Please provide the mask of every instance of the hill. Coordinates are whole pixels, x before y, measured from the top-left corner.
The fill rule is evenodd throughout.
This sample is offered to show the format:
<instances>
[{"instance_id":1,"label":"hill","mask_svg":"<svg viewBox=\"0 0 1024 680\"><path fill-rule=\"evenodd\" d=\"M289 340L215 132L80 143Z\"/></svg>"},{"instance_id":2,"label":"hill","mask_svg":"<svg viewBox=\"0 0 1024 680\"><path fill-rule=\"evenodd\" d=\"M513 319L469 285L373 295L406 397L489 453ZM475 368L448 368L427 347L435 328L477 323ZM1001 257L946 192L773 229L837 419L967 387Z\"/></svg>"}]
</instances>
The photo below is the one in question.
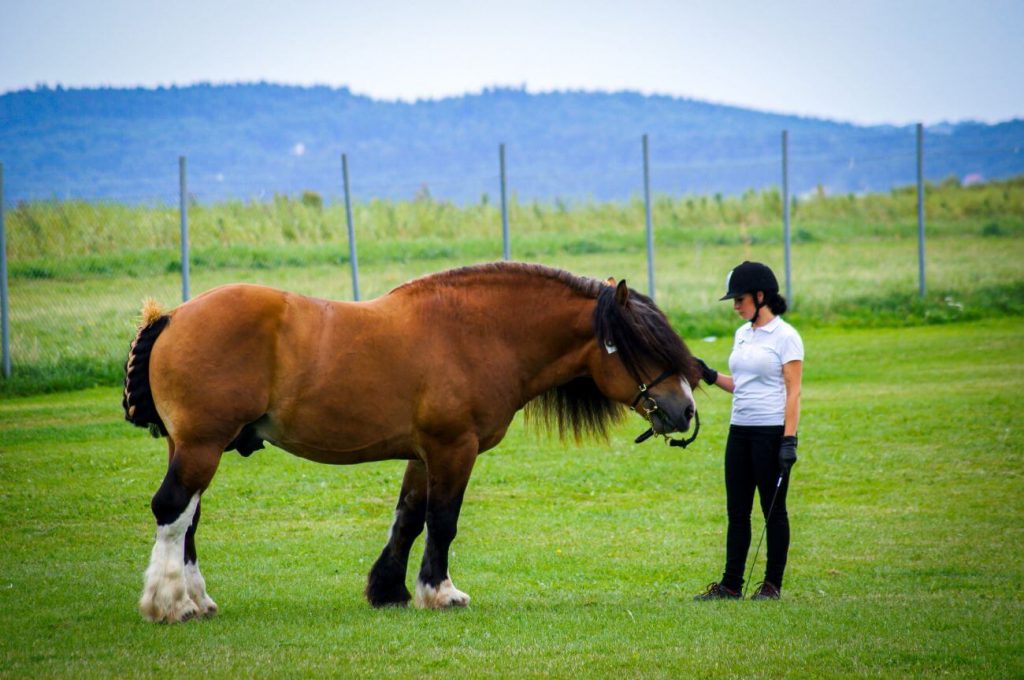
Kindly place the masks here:
<instances>
[{"instance_id":1,"label":"hill","mask_svg":"<svg viewBox=\"0 0 1024 680\"><path fill-rule=\"evenodd\" d=\"M795 194L821 187L830 193L884 190L915 181L914 126L865 126L761 112L687 99L631 93L560 92L533 94L517 89L493 89L460 97L414 102L379 101L338 88L259 84L138 89L35 89L0 95L0 151L8 202L34 198L109 198L122 201L176 200L178 155L188 156L190 192L200 201L256 197L313 190L330 197L341 194L340 153L348 153L354 193L358 198L409 198L424 194L464 202L498 196L498 143L507 143L509 188L522 199L623 199L642 192L640 136L650 135L652 186L657 193L735 193L779 184L781 130L789 129L791 188ZM928 127L926 134L926 176L933 181L949 177L994 179L1024 173L1024 119L992 125L966 122Z\"/></svg>"}]
</instances>

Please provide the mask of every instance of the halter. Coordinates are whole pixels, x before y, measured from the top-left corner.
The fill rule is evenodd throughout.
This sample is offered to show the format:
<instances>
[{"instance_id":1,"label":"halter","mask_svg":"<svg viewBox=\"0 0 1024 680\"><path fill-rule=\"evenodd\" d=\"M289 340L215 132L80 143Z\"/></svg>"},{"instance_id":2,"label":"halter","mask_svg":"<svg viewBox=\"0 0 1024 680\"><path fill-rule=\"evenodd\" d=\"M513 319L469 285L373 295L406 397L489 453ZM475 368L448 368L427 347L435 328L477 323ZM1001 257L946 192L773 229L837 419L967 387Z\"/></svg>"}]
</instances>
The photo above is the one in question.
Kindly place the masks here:
<instances>
[{"instance_id":1,"label":"halter","mask_svg":"<svg viewBox=\"0 0 1024 680\"><path fill-rule=\"evenodd\" d=\"M649 394L649 390L657 385L673 374L671 370L666 370L649 384L641 383L638 387L638 392L631 404L631 408L636 409L638 404L641 404L642 414L648 421L652 423L652 414L660 409L653 395ZM686 447L695 440L699 431L699 415L695 409L694 415L695 426L692 434L688 439L672 439L666 434L662 435L671 446ZM635 439L636 444L642 443L655 434L653 427L647 430Z\"/></svg>"}]
</instances>

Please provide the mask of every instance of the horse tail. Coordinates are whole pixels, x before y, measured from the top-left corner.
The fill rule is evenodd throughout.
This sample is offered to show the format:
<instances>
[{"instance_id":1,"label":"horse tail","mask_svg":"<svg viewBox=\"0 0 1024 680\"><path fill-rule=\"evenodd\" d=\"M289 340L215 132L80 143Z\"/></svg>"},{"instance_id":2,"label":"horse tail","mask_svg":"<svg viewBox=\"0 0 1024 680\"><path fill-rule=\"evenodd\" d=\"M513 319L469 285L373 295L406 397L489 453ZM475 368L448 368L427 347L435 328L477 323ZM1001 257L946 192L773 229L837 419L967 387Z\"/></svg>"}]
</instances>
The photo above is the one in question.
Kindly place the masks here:
<instances>
[{"instance_id":1,"label":"horse tail","mask_svg":"<svg viewBox=\"0 0 1024 680\"><path fill-rule=\"evenodd\" d=\"M143 303L142 318L136 335L130 346L125 366L125 385L122 403L126 420L139 427L146 427L154 437L167 436L167 430L156 409L150 386L149 367L151 352L156 340L170 320L170 315L163 313L159 305L149 297Z\"/></svg>"}]
</instances>

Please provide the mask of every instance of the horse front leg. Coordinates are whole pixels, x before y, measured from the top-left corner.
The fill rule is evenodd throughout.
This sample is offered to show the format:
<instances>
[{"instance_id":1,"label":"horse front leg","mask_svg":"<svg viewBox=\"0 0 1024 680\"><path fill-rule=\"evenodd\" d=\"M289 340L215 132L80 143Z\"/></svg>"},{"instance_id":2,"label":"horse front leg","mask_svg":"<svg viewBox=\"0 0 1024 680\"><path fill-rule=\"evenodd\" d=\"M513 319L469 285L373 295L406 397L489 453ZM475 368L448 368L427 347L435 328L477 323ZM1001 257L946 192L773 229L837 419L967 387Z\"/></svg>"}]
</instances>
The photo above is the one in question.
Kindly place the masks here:
<instances>
[{"instance_id":1,"label":"horse front leg","mask_svg":"<svg viewBox=\"0 0 1024 680\"><path fill-rule=\"evenodd\" d=\"M427 535L422 564L416 583L415 606L422 608L442 608L468 605L470 599L468 595L455 588L449 575L448 558L449 548L457 533L457 523L465 491L478 451L478 444L475 436L467 436L453 446L427 449L428 490L426 516Z\"/></svg>"},{"instance_id":2,"label":"horse front leg","mask_svg":"<svg viewBox=\"0 0 1024 680\"><path fill-rule=\"evenodd\" d=\"M423 530L427 507L427 476L425 464L419 460L412 460L407 465L396 509L394 521L389 532L388 541L381 554L369 573L365 594L370 604L375 607L394 606L405 606L411 598L405 583L409 553L415 540Z\"/></svg>"}]
</instances>

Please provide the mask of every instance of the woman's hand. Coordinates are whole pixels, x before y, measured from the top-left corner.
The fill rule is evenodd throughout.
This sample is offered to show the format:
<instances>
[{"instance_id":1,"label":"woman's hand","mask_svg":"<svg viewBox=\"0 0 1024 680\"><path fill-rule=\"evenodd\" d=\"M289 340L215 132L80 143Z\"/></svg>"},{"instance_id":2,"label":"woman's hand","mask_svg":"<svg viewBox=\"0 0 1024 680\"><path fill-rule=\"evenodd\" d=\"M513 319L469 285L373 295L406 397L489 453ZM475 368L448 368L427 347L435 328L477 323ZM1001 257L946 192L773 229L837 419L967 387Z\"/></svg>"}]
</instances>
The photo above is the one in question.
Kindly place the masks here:
<instances>
[{"instance_id":1,"label":"woman's hand","mask_svg":"<svg viewBox=\"0 0 1024 680\"><path fill-rule=\"evenodd\" d=\"M788 436L783 436L778 457L780 468L784 471L788 472L797 461L797 437L793 435Z\"/></svg>"},{"instance_id":2,"label":"woman's hand","mask_svg":"<svg viewBox=\"0 0 1024 680\"><path fill-rule=\"evenodd\" d=\"M702 378L708 385L712 385L716 384L718 377L718 372L710 367L700 358L696 358L702 373Z\"/></svg>"}]
</instances>

